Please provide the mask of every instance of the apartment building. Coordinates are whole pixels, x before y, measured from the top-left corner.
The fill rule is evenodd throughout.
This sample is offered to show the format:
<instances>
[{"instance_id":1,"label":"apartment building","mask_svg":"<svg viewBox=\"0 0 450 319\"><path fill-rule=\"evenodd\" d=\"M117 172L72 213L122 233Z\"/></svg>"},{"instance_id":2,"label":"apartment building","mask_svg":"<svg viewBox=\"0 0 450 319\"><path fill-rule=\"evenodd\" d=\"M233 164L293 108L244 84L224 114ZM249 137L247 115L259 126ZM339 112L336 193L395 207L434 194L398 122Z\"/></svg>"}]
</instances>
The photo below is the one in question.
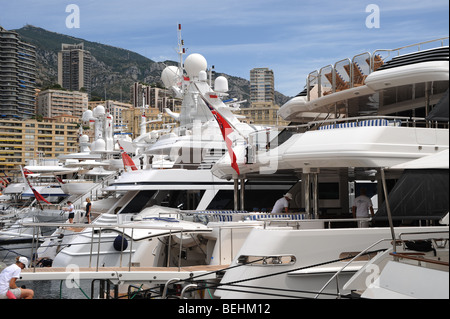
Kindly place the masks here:
<instances>
[{"instance_id":1,"label":"apartment building","mask_svg":"<svg viewBox=\"0 0 450 319\"><path fill-rule=\"evenodd\" d=\"M250 88L251 102L250 107L243 108L235 112L237 114L246 117L240 121L247 123L257 125L278 126L283 126L289 124L276 114L281 106L275 104L274 75L273 71L267 68L255 68L250 71Z\"/></svg>"},{"instance_id":2,"label":"apartment building","mask_svg":"<svg viewBox=\"0 0 450 319\"><path fill-rule=\"evenodd\" d=\"M0 119L0 171L10 172L19 170L21 165L23 166L27 164L29 160L41 158L50 159L57 159L60 155L78 152L78 127L77 123L69 123L57 122L51 119L44 119L44 121L30 120Z\"/></svg>"},{"instance_id":3,"label":"apartment building","mask_svg":"<svg viewBox=\"0 0 450 319\"><path fill-rule=\"evenodd\" d=\"M84 50L84 42L79 44L62 44L62 50L58 54L58 82L64 89L75 91L79 91L83 88L90 96L91 90L91 63L92 57L89 51Z\"/></svg>"},{"instance_id":4,"label":"apartment building","mask_svg":"<svg viewBox=\"0 0 450 319\"><path fill-rule=\"evenodd\" d=\"M0 26L0 118L11 118L26 119L34 116L35 110L35 90L36 68L36 50L34 46L21 41L18 34L14 32L6 30Z\"/></svg>"},{"instance_id":5,"label":"apartment building","mask_svg":"<svg viewBox=\"0 0 450 319\"><path fill-rule=\"evenodd\" d=\"M250 71L250 99L251 104L261 102L275 102L274 76L273 71L267 68L255 68Z\"/></svg>"},{"instance_id":6,"label":"apartment building","mask_svg":"<svg viewBox=\"0 0 450 319\"><path fill-rule=\"evenodd\" d=\"M243 108L233 113L246 117L240 120L244 123L259 125L276 126L285 126L289 124L289 123L283 120L277 113L280 107L276 105L271 102L256 102L252 103L251 107Z\"/></svg>"},{"instance_id":7,"label":"apartment building","mask_svg":"<svg viewBox=\"0 0 450 319\"><path fill-rule=\"evenodd\" d=\"M88 94L83 92L75 91L56 90L50 89L38 93L37 99L36 114L49 118L60 115L69 114L73 116L81 118L84 111L88 110Z\"/></svg>"}]
</instances>

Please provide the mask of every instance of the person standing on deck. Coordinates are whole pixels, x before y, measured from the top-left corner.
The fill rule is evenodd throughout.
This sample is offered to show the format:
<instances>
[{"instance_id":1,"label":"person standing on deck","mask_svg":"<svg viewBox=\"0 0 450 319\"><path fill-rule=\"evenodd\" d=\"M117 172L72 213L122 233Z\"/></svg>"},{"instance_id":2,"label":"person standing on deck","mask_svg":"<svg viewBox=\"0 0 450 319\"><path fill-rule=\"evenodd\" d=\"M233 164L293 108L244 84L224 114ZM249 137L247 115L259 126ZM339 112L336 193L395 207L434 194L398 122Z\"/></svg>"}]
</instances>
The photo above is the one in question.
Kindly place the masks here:
<instances>
[{"instance_id":1,"label":"person standing on deck","mask_svg":"<svg viewBox=\"0 0 450 319\"><path fill-rule=\"evenodd\" d=\"M374 213L373 206L371 199L366 195L367 192L365 188L361 188L360 192L360 196L356 197L354 201L354 204L352 208L353 218L365 218L374 217ZM359 222L358 223L358 227L361 228L369 227L369 222L367 221L361 221ZM370 212L370 217L369 214L369 210Z\"/></svg>"},{"instance_id":2,"label":"person standing on deck","mask_svg":"<svg viewBox=\"0 0 450 319\"><path fill-rule=\"evenodd\" d=\"M91 223L91 208L92 204L90 200L90 198L86 198L86 212L85 214L88 225L89 224Z\"/></svg>"}]
</instances>

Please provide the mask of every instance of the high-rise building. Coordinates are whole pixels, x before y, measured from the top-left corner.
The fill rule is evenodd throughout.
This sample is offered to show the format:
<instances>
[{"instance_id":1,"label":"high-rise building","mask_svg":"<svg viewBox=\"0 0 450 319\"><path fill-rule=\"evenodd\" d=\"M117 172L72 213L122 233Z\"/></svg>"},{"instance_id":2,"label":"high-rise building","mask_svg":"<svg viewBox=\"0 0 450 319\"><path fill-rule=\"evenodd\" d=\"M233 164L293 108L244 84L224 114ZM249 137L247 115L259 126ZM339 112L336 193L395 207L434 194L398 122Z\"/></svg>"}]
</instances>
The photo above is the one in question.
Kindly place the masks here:
<instances>
[{"instance_id":1,"label":"high-rise building","mask_svg":"<svg viewBox=\"0 0 450 319\"><path fill-rule=\"evenodd\" d=\"M277 126L283 126L289 124L277 115L280 106L275 103L274 76L273 71L267 68L255 68L250 71L251 103L250 107L242 108L234 112L244 117L241 122L260 125Z\"/></svg>"},{"instance_id":2,"label":"high-rise building","mask_svg":"<svg viewBox=\"0 0 450 319\"><path fill-rule=\"evenodd\" d=\"M0 27L0 117L25 119L30 118L35 115L35 89L36 67L36 50L34 46L21 41L18 34Z\"/></svg>"},{"instance_id":3,"label":"high-rise building","mask_svg":"<svg viewBox=\"0 0 450 319\"><path fill-rule=\"evenodd\" d=\"M274 76L273 71L267 68L255 68L250 71L250 95L251 103L264 102L275 102Z\"/></svg>"},{"instance_id":4,"label":"high-rise building","mask_svg":"<svg viewBox=\"0 0 450 319\"><path fill-rule=\"evenodd\" d=\"M58 83L64 88L68 90L77 91L84 89L90 96L91 90L91 55L89 51L84 50L84 42L79 44L62 44L62 50L58 54Z\"/></svg>"}]
</instances>

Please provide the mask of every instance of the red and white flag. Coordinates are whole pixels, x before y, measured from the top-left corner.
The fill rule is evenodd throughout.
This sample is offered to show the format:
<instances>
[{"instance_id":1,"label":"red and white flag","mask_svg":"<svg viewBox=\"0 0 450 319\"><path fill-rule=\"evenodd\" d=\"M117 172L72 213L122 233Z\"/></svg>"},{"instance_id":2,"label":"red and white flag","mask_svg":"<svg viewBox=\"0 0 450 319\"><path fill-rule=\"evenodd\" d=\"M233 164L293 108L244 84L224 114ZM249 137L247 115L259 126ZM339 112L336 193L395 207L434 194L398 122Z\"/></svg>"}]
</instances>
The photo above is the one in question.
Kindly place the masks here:
<instances>
[{"instance_id":1,"label":"red and white flag","mask_svg":"<svg viewBox=\"0 0 450 319\"><path fill-rule=\"evenodd\" d=\"M23 168L23 172L26 177L29 175L34 174L34 173L29 170L25 168L24 170Z\"/></svg>"},{"instance_id":2,"label":"red and white flag","mask_svg":"<svg viewBox=\"0 0 450 319\"><path fill-rule=\"evenodd\" d=\"M232 148L232 141L229 137L229 134L233 133L233 129L226 119L222 117L220 113L208 103L208 101L202 97L203 101L204 101L212 113L218 124L224 139L228 150L231 161L231 167L236 171L238 175L240 175L239 166L238 168L237 160L236 156ZM213 98L213 96L209 97Z\"/></svg>"},{"instance_id":3,"label":"red and white flag","mask_svg":"<svg viewBox=\"0 0 450 319\"><path fill-rule=\"evenodd\" d=\"M52 204L46 200L38 191L36 191L29 181L27 177L29 174L33 174L32 172L27 169L23 169L22 166L20 166L22 171L23 176L26 182L27 182L35 197L38 202L42 201L48 204ZM40 206L40 203L39 204ZM42 207L41 208L42 210Z\"/></svg>"},{"instance_id":4,"label":"red and white flag","mask_svg":"<svg viewBox=\"0 0 450 319\"><path fill-rule=\"evenodd\" d=\"M132 170L138 170L134 162L130 156L124 151L123 147L119 144L120 150L121 150L121 154L125 169L128 167L131 167Z\"/></svg>"},{"instance_id":5,"label":"red and white flag","mask_svg":"<svg viewBox=\"0 0 450 319\"><path fill-rule=\"evenodd\" d=\"M30 185L29 185L36 199L36 200L46 202L44 203L51 204L50 202L49 202L38 192Z\"/></svg>"}]
</instances>

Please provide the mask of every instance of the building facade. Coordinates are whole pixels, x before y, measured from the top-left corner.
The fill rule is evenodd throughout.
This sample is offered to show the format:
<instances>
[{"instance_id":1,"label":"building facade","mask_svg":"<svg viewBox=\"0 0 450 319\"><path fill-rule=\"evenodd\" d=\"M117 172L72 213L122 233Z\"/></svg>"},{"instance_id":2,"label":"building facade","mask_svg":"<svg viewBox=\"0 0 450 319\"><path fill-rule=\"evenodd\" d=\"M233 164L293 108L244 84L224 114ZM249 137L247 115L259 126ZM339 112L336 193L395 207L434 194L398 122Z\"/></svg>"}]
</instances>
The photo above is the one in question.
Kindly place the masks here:
<instances>
[{"instance_id":1,"label":"building facade","mask_svg":"<svg viewBox=\"0 0 450 319\"><path fill-rule=\"evenodd\" d=\"M60 115L69 114L73 116L81 118L84 111L88 110L88 94L83 92L75 91L55 90L49 89L38 93L36 111L37 115L41 115L42 117L49 118Z\"/></svg>"},{"instance_id":2,"label":"building facade","mask_svg":"<svg viewBox=\"0 0 450 319\"><path fill-rule=\"evenodd\" d=\"M58 54L58 84L62 87L68 90L77 91L84 89L90 96L91 90L91 62L92 58L89 51L84 50L84 42L79 44L62 44L62 50Z\"/></svg>"},{"instance_id":3,"label":"building facade","mask_svg":"<svg viewBox=\"0 0 450 319\"><path fill-rule=\"evenodd\" d=\"M275 105L271 102L258 102L256 103L252 103L252 106L247 108L243 108L233 113L246 117L239 120L242 121L240 122L257 125L278 126L287 126L289 123L283 120L277 113L280 107L277 105Z\"/></svg>"},{"instance_id":4,"label":"building facade","mask_svg":"<svg viewBox=\"0 0 450 319\"><path fill-rule=\"evenodd\" d=\"M267 68L255 68L250 71L250 94L251 104L255 103L264 102L270 102L275 103L274 75L273 71Z\"/></svg>"},{"instance_id":5,"label":"building facade","mask_svg":"<svg viewBox=\"0 0 450 319\"><path fill-rule=\"evenodd\" d=\"M78 152L78 123L58 122L52 119L44 119L44 121L30 120L0 119L0 171L10 172L20 170L20 166L26 166L30 160L41 158L50 159L57 159L60 155Z\"/></svg>"},{"instance_id":6,"label":"building facade","mask_svg":"<svg viewBox=\"0 0 450 319\"><path fill-rule=\"evenodd\" d=\"M0 118L12 118L25 119L33 117L35 113L35 91L36 69L36 50L34 46L21 41L17 33L0 28Z\"/></svg>"},{"instance_id":7,"label":"building facade","mask_svg":"<svg viewBox=\"0 0 450 319\"><path fill-rule=\"evenodd\" d=\"M275 104L274 75L273 71L267 68L255 68L250 71L250 90L251 100L250 107L242 108L234 113L244 117L241 121L249 124L273 126L284 126L289 124L276 114L281 106Z\"/></svg>"}]
</instances>

